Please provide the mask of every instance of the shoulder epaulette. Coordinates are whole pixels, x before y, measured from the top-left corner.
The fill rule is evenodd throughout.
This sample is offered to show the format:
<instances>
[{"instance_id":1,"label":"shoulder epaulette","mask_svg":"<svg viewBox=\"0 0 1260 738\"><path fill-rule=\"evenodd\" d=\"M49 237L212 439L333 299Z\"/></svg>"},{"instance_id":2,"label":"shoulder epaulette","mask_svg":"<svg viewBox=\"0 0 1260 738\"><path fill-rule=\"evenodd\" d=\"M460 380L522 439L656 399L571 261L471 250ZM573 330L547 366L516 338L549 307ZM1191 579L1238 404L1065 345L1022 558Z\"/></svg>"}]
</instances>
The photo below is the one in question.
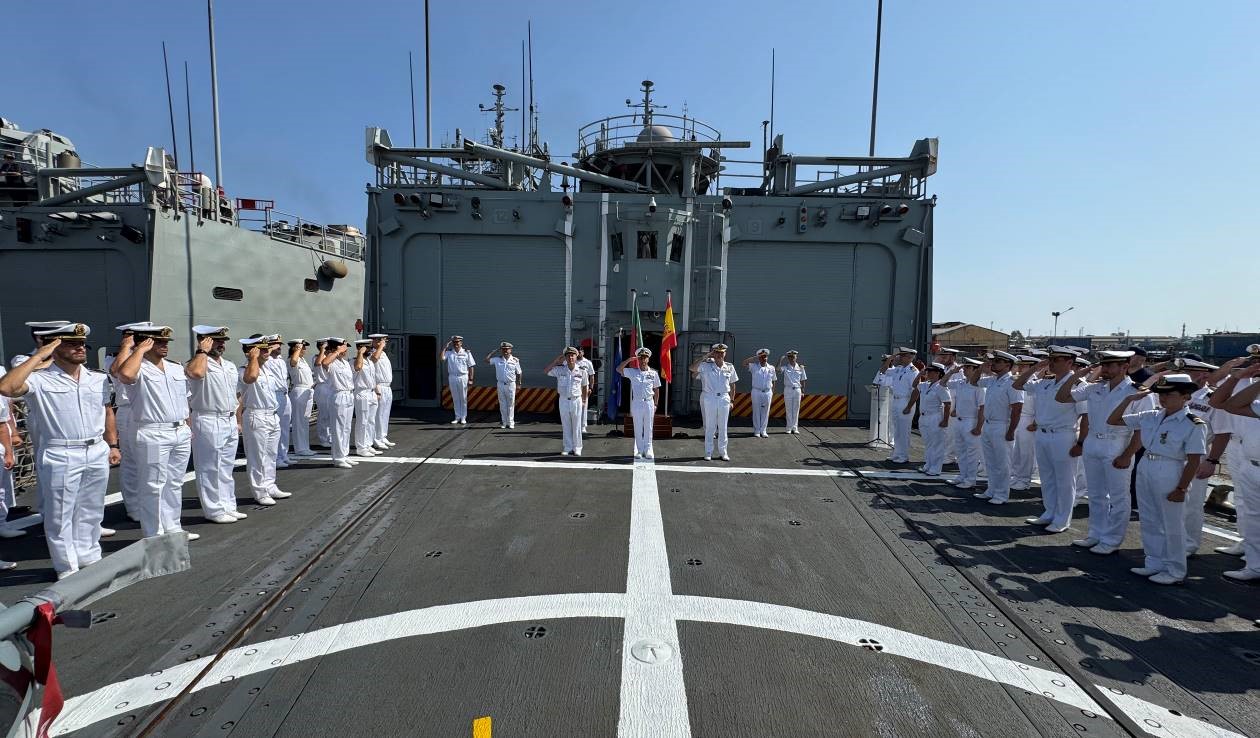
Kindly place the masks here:
<instances>
[{"instance_id":1,"label":"shoulder epaulette","mask_svg":"<svg viewBox=\"0 0 1260 738\"><path fill-rule=\"evenodd\" d=\"M1191 413L1187 413L1187 416L1193 423L1201 425L1205 425L1207 423L1202 418L1196 415Z\"/></svg>"}]
</instances>

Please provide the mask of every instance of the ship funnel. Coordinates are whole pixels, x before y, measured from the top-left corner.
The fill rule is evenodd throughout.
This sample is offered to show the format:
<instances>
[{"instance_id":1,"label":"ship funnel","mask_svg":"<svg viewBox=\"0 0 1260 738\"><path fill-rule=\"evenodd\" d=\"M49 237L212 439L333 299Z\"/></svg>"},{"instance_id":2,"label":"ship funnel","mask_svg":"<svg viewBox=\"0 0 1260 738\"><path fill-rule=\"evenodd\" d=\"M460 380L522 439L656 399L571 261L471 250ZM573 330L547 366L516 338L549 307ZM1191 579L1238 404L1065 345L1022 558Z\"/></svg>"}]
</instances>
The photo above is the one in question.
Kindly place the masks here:
<instances>
[{"instance_id":1,"label":"ship funnel","mask_svg":"<svg viewBox=\"0 0 1260 738\"><path fill-rule=\"evenodd\" d=\"M319 274L330 279L338 279L346 277L349 273L349 269L347 265L343 260L338 259L336 260L327 260L322 263L319 268Z\"/></svg>"}]
</instances>

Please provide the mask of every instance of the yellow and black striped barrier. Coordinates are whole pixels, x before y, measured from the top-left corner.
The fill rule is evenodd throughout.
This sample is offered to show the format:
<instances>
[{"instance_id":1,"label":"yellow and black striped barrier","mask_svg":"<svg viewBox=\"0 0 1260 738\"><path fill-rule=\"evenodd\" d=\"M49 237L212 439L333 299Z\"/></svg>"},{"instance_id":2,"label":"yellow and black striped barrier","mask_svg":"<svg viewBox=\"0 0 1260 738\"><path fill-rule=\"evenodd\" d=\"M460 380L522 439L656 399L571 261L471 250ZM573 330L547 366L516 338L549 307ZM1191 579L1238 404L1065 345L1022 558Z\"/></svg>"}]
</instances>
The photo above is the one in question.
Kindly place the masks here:
<instances>
[{"instance_id":1,"label":"yellow and black striped barrier","mask_svg":"<svg viewBox=\"0 0 1260 738\"><path fill-rule=\"evenodd\" d=\"M799 418L803 420L842 420L847 418L848 402L846 395L806 394L802 398ZM739 417L751 417L751 393L737 393L733 395L731 415ZM778 418L785 417L784 395L775 393L770 410L770 417Z\"/></svg>"},{"instance_id":2,"label":"yellow and black striped barrier","mask_svg":"<svg viewBox=\"0 0 1260 738\"><path fill-rule=\"evenodd\" d=\"M545 413L558 412L558 392L553 388L522 387L517 390L514 409L518 412L528 412ZM468 406L470 410L485 411L498 410L498 395L496 386L475 386L468 388ZM442 408L453 409L449 387L442 387Z\"/></svg>"}]
</instances>

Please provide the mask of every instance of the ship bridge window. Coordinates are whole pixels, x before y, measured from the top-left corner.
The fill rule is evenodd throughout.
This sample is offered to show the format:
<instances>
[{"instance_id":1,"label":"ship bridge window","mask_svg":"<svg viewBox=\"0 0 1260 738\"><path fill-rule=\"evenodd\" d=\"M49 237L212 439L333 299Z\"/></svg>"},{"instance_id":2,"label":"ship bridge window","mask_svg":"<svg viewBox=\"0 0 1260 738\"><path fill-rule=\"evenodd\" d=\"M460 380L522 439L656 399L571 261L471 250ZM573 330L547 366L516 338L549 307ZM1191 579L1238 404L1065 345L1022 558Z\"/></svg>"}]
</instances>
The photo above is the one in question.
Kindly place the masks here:
<instances>
[{"instance_id":1,"label":"ship bridge window","mask_svg":"<svg viewBox=\"0 0 1260 738\"><path fill-rule=\"evenodd\" d=\"M682 262L685 240L685 236L680 233L674 233L671 238L669 256L670 261L678 263Z\"/></svg>"},{"instance_id":2,"label":"ship bridge window","mask_svg":"<svg viewBox=\"0 0 1260 738\"><path fill-rule=\"evenodd\" d=\"M234 301L243 301L243 291L238 288L215 286L212 291L212 295L214 299Z\"/></svg>"},{"instance_id":3,"label":"ship bridge window","mask_svg":"<svg viewBox=\"0 0 1260 738\"><path fill-rule=\"evenodd\" d=\"M624 247L624 240L621 233L612 233L610 239L612 258L615 260L621 260L625 258Z\"/></svg>"},{"instance_id":4,"label":"ship bridge window","mask_svg":"<svg viewBox=\"0 0 1260 738\"><path fill-rule=\"evenodd\" d=\"M657 244L657 233L654 231L638 231L637 236L637 258L642 259L658 259Z\"/></svg>"}]
</instances>

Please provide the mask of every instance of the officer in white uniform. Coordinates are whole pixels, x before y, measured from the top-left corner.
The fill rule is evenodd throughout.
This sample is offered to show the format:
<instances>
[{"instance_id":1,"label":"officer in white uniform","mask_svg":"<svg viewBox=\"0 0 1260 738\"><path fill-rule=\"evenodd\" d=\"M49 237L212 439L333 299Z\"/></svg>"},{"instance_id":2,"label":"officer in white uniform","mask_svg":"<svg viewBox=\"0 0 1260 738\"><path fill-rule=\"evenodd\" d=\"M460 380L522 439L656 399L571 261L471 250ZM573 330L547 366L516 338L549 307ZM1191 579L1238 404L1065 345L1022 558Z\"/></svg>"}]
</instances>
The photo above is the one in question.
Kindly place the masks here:
<instances>
[{"instance_id":1,"label":"officer in white uniform","mask_svg":"<svg viewBox=\"0 0 1260 738\"><path fill-rule=\"evenodd\" d=\"M544 372L557 380L558 404L562 423L563 441L562 455L570 455L581 456L583 441L580 417L583 397L589 392L589 381L587 372L578 365L578 350L573 347L566 347L563 353L551 361L545 368Z\"/></svg>"},{"instance_id":2,"label":"officer in white uniform","mask_svg":"<svg viewBox=\"0 0 1260 738\"><path fill-rule=\"evenodd\" d=\"M581 414L582 425L581 430L584 434L588 429L589 414L588 407L590 394L594 391L596 374L594 364L585 355L583 347L577 346L578 358L577 365L587 373L588 385L588 389L583 398Z\"/></svg>"},{"instance_id":3,"label":"officer in white uniform","mask_svg":"<svg viewBox=\"0 0 1260 738\"><path fill-rule=\"evenodd\" d=\"M1245 557L1245 566L1241 569L1223 572L1223 576L1236 581L1247 582L1260 580L1260 399L1260 351L1251 357L1232 360L1225 365L1231 370L1210 399L1212 406L1230 413L1233 433L1227 453L1231 478L1235 484L1233 496L1239 533L1243 540L1234 546L1215 548L1218 553Z\"/></svg>"},{"instance_id":4,"label":"officer in white uniform","mask_svg":"<svg viewBox=\"0 0 1260 738\"><path fill-rule=\"evenodd\" d=\"M197 341L197 349L184 370L188 382L193 461L197 488L204 516L213 523L228 524L247 517L246 513L237 511L233 471L239 433L236 421L238 370L234 364L222 357L229 335L226 326L197 325L192 328Z\"/></svg>"},{"instance_id":5,"label":"officer in white uniform","mask_svg":"<svg viewBox=\"0 0 1260 738\"><path fill-rule=\"evenodd\" d=\"M354 428L355 454L361 457L379 456L382 452L373 446L378 409L375 365L371 362L369 354L373 341L369 339L360 339L355 341L355 356L353 360L354 412Z\"/></svg>"},{"instance_id":6,"label":"officer in white uniform","mask_svg":"<svg viewBox=\"0 0 1260 738\"><path fill-rule=\"evenodd\" d=\"M1083 443L1083 465L1089 489L1089 528L1085 538L1072 541L1073 545L1089 548L1092 553L1107 555L1119 549L1127 529L1131 511L1130 462L1136 452L1140 442L1127 427L1108 424L1108 419L1117 406L1128 401L1137 388L1126 373L1133 351L1101 351L1098 355L1099 361L1097 381L1082 382L1094 370L1089 367L1080 367L1056 392L1056 402L1072 405L1084 402L1087 407L1089 432ZM1156 409L1154 398L1148 395L1145 401L1129 408L1130 412Z\"/></svg>"},{"instance_id":7,"label":"officer in white uniform","mask_svg":"<svg viewBox=\"0 0 1260 738\"><path fill-rule=\"evenodd\" d=\"M16 463L13 440L16 435L16 429L12 418L9 398L0 396L0 508L0 538L14 538L24 536L26 531L9 527L4 521L7 517L8 512L15 502L14 493L14 481L12 471ZM0 571L12 570L19 565L15 562L0 560ZM6 372L0 365L0 380Z\"/></svg>"},{"instance_id":8,"label":"officer in white uniform","mask_svg":"<svg viewBox=\"0 0 1260 738\"><path fill-rule=\"evenodd\" d=\"M1032 480L1037 473L1035 446L1036 442L1035 407L1035 397L1021 391L1024 400L1022 406L1011 457L1011 474L1010 491L1025 491L1031 488ZM1038 363L1041 359L1032 355L1020 355L1012 374L1012 383L1017 376Z\"/></svg>"},{"instance_id":9,"label":"officer in white uniform","mask_svg":"<svg viewBox=\"0 0 1260 738\"><path fill-rule=\"evenodd\" d=\"M982 362L968 358L961 358L955 364L955 368L946 373L946 386L950 391L952 401L950 431L959 469L958 476L948 481L961 489L971 489L976 486L980 469L983 420L979 412L983 402L983 391L978 384ZM963 382L953 381L957 376L964 376Z\"/></svg>"},{"instance_id":10,"label":"officer in white uniform","mask_svg":"<svg viewBox=\"0 0 1260 738\"><path fill-rule=\"evenodd\" d=\"M272 358L271 336L258 336L239 340L248 360L240 370L238 389L240 400L238 408L240 430L243 435L251 490L256 501L263 506L275 505L275 499L291 496L286 491L277 495L276 474L280 430L278 410L279 394L277 390L279 380L274 373L266 370L266 364L273 362L283 363L282 359Z\"/></svg>"},{"instance_id":11,"label":"officer in white uniform","mask_svg":"<svg viewBox=\"0 0 1260 738\"><path fill-rule=\"evenodd\" d=\"M1220 458L1225 452L1232 437L1233 425L1232 416L1226 412L1218 412L1209 402L1214 390L1208 383L1208 376L1221 368L1189 356L1175 361L1198 387L1187 405L1188 412L1206 421L1207 437L1207 450L1194 479L1191 483L1185 505L1185 521L1187 556L1196 556L1202 542L1204 519L1204 509L1209 489L1209 479L1218 471Z\"/></svg>"},{"instance_id":12,"label":"officer in white uniform","mask_svg":"<svg viewBox=\"0 0 1260 738\"><path fill-rule=\"evenodd\" d=\"M966 376L961 371L950 376L950 372L956 367L960 365L962 350L944 347L938 347L936 355L936 362L942 365L946 374L950 378L946 380L947 387L950 391L951 399L955 394L955 390L958 386L967 382ZM955 433L952 427L945 437L946 452L945 463L958 463Z\"/></svg>"},{"instance_id":13,"label":"officer in white uniform","mask_svg":"<svg viewBox=\"0 0 1260 738\"><path fill-rule=\"evenodd\" d=\"M139 493L139 456L134 448L135 432L128 386L117 379L116 370L121 365L121 361L131 354L135 343L135 328L153 327L153 322L142 321L117 326L116 330L122 331L122 337L117 355L104 368L113 380L116 425L121 454L119 473L120 493L122 497L126 516L133 521L139 522L139 506L136 500Z\"/></svg>"},{"instance_id":14,"label":"officer in white uniform","mask_svg":"<svg viewBox=\"0 0 1260 738\"><path fill-rule=\"evenodd\" d=\"M710 352L692 364L690 370L693 376L698 376L702 384L701 406L704 422L705 460L712 460L716 441L716 451L721 460L730 461L728 450L728 424L731 405L731 393L739 379L734 364L725 361L727 346L721 343L712 344Z\"/></svg>"},{"instance_id":15,"label":"officer in white uniform","mask_svg":"<svg viewBox=\"0 0 1260 738\"><path fill-rule=\"evenodd\" d=\"M393 369L391 360L387 352L388 344L388 334L375 333L368 336L374 342L371 357L376 370L377 392L377 419L374 431L374 446L382 451L397 445L388 438L389 425L393 399L392 387Z\"/></svg>"},{"instance_id":16,"label":"officer in white uniform","mask_svg":"<svg viewBox=\"0 0 1260 738\"><path fill-rule=\"evenodd\" d=\"M315 455L310 446L310 424L314 395L314 376L310 365L306 359L306 353L310 343L304 339L289 340L288 371L289 400L291 411L291 422L289 438L293 448L292 457L307 458Z\"/></svg>"},{"instance_id":17,"label":"officer in white uniform","mask_svg":"<svg viewBox=\"0 0 1260 738\"><path fill-rule=\"evenodd\" d=\"M634 458L654 459L654 455L652 446L655 410L659 401L661 382L659 375L649 364L652 353L650 349L642 347L636 351L636 355L628 359L617 367L617 371L630 381L631 399L630 407L633 420L635 437Z\"/></svg>"},{"instance_id":18,"label":"officer in white uniform","mask_svg":"<svg viewBox=\"0 0 1260 738\"><path fill-rule=\"evenodd\" d=\"M775 366L769 363L769 349L763 348L757 351L755 355L746 359L742 362L748 370L751 379L752 389L750 394L753 432L754 437L768 438L768 425L770 409L773 402L774 384L777 378L777 371Z\"/></svg>"},{"instance_id":19,"label":"officer in white uniform","mask_svg":"<svg viewBox=\"0 0 1260 738\"><path fill-rule=\"evenodd\" d=\"M345 339L338 337L330 337L327 341L324 354L318 361L325 368L329 387L327 391L331 447L330 452L334 466L342 468L350 468L359 462L349 459L349 449L351 428L354 406L354 370L345 358L348 348Z\"/></svg>"},{"instance_id":20,"label":"officer in white uniform","mask_svg":"<svg viewBox=\"0 0 1260 738\"><path fill-rule=\"evenodd\" d=\"M930 476L940 476L947 449L946 442L952 399L945 380L945 369L939 362L927 365L921 374L922 379L916 386L901 412L902 417L911 417L917 403L919 410L919 426L925 449L925 462L918 470Z\"/></svg>"},{"instance_id":21,"label":"officer in white uniform","mask_svg":"<svg viewBox=\"0 0 1260 738\"><path fill-rule=\"evenodd\" d=\"M331 447L330 424L330 418L335 412L332 407L332 398L329 392L329 386L326 368L319 361L324 355L328 339L324 337L316 341L316 351L312 360L313 395L317 413L316 428L316 435L319 446Z\"/></svg>"},{"instance_id":22,"label":"officer in white uniform","mask_svg":"<svg viewBox=\"0 0 1260 738\"><path fill-rule=\"evenodd\" d=\"M504 340L500 345L498 352L491 352L485 360L495 368L496 384L501 420L501 428L509 429L514 428L514 406L516 394L522 383L523 375L518 357L513 355L513 344Z\"/></svg>"},{"instance_id":23,"label":"officer in white uniform","mask_svg":"<svg viewBox=\"0 0 1260 738\"><path fill-rule=\"evenodd\" d=\"M892 399L890 417L893 427L893 447L887 460L896 463L908 463L910 459L910 439L913 416L902 413L905 404L909 401L918 381L919 370L911 364L918 352L914 349L902 346L890 357L884 361L873 382L876 385L890 388Z\"/></svg>"},{"instance_id":24,"label":"officer in white uniform","mask_svg":"<svg viewBox=\"0 0 1260 738\"><path fill-rule=\"evenodd\" d=\"M785 414L785 432L791 434L799 434L799 416L807 375L804 364L798 362L799 352L795 350L789 350L780 360L778 369L783 378L783 391Z\"/></svg>"},{"instance_id":25,"label":"officer in white uniform","mask_svg":"<svg viewBox=\"0 0 1260 738\"><path fill-rule=\"evenodd\" d=\"M1171 374L1161 378L1151 389L1159 396L1160 409L1150 409L1133 412L1130 406L1145 399L1148 393L1144 390L1131 394L1128 401L1117 406L1108 419L1110 425L1124 425L1136 431L1146 452L1137 470L1137 493L1141 535L1145 557L1144 565L1130 570L1156 584L1178 584L1186 577L1186 554L1184 508L1187 492L1206 450L1206 422L1186 411L1186 404L1197 387L1187 374Z\"/></svg>"},{"instance_id":26,"label":"officer in white uniform","mask_svg":"<svg viewBox=\"0 0 1260 738\"><path fill-rule=\"evenodd\" d=\"M1047 532L1060 533L1069 529L1075 500L1075 476L1070 451L1076 442L1077 414L1075 405L1059 403L1055 398L1060 386L1071 377L1077 354L1064 347L1050 346L1048 359L1037 364L1020 375L1013 384L1014 389L1024 390L1034 401L1034 422L1036 426L1036 454L1041 476L1041 488L1044 511L1040 517L1027 519L1028 524L1045 526ZM1050 369L1050 377L1033 378L1040 370Z\"/></svg>"},{"instance_id":27,"label":"officer in white uniform","mask_svg":"<svg viewBox=\"0 0 1260 738\"><path fill-rule=\"evenodd\" d=\"M32 440L37 451L35 466L40 485L45 538L59 580L101 559L99 537L110 464L120 460L107 375L86 368L88 327L77 322L38 331L44 342L27 361L0 378L0 395L11 398L23 397L38 438Z\"/></svg>"},{"instance_id":28,"label":"officer in white uniform","mask_svg":"<svg viewBox=\"0 0 1260 738\"><path fill-rule=\"evenodd\" d=\"M439 354L439 359L445 366L455 417L451 424L467 424L467 399L468 387L474 383L475 371L475 360L470 350L464 348L462 336L454 335Z\"/></svg>"},{"instance_id":29,"label":"officer in white uniform","mask_svg":"<svg viewBox=\"0 0 1260 738\"><path fill-rule=\"evenodd\" d=\"M181 523L183 478L191 455L191 432L187 422L190 414L188 384L183 367L167 358L172 332L170 326L155 326L135 330L139 342L116 370L117 379L129 386L135 432L135 451L139 457L140 503L140 522L143 534L147 537L182 531ZM188 533L189 540L200 538L198 534Z\"/></svg>"},{"instance_id":30,"label":"officer in white uniform","mask_svg":"<svg viewBox=\"0 0 1260 738\"><path fill-rule=\"evenodd\" d=\"M1011 482L1011 456L1020 420L1024 399L1024 393L1013 388L1014 379L1010 373L1017 360L1016 355L1003 351L994 351L983 369L993 372L991 376L976 376L972 383L981 388L979 415L982 421L981 449L987 474L987 489L973 496L996 505L1008 502Z\"/></svg>"},{"instance_id":31,"label":"officer in white uniform","mask_svg":"<svg viewBox=\"0 0 1260 738\"><path fill-rule=\"evenodd\" d=\"M270 337L271 341L269 345L270 358L263 366L264 370L270 372L276 380L273 384L277 395L277 420L280 434L277 443L277 468L287 468L290 464L289 454L290 440L290 431L292 420L292 408L289 397L289 378L288 363L281 357L283 345L282 336L277 334Z\"/></svg>"}]
</instances>

